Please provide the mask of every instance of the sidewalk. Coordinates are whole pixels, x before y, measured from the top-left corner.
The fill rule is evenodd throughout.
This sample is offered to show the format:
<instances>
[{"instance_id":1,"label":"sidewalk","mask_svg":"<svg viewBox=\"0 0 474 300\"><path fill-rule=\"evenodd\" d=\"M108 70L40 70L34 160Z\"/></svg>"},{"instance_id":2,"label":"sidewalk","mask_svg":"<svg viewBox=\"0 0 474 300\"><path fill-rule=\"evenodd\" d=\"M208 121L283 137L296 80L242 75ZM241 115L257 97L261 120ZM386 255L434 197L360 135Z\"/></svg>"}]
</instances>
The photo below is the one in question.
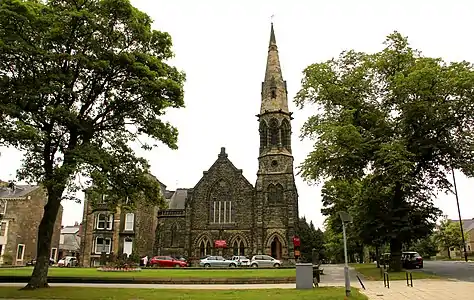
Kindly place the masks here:
<instances>
[{"instance_id":1,"label":"sidewalk","mask_svg":"<svg viewBox=\"0 0 474 300\"><path fill-rule=\"evenodd\" d=\"M369 299L392 300L406 300L404 299L416 300L470 300L474 298L474 283L471 282L440 280L426 280L417 280L413 281L413 287L407 287L406 282L404 281L390 281L390 289L384 288L383 282L368 281L364 282L366 290L361 289L360 291L369 297Z\"/></svg>"}]
</instances>

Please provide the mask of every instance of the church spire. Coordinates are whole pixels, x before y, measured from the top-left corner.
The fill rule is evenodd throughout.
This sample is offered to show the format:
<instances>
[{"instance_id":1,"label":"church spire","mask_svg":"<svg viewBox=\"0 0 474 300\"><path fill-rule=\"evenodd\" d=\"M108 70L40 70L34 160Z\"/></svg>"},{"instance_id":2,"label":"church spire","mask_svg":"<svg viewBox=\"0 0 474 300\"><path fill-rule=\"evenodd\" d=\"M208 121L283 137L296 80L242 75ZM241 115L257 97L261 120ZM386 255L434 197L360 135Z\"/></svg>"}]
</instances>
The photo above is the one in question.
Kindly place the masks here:
<instances>
[{"instance_id":1,"label":"church spire","mask_svg":"<svg viewBox=\"0 0 474 300\"><path fill-rule=\"evenodd\" d=\"M271 23L270 39L269 44L266 69L264 81L262 84L262 92L261 94L262 98L261 109L260 113L281 111L289 114L288 107L286 82L283 80L276 41L273 23Z\"/></svg>"}]
</instances>

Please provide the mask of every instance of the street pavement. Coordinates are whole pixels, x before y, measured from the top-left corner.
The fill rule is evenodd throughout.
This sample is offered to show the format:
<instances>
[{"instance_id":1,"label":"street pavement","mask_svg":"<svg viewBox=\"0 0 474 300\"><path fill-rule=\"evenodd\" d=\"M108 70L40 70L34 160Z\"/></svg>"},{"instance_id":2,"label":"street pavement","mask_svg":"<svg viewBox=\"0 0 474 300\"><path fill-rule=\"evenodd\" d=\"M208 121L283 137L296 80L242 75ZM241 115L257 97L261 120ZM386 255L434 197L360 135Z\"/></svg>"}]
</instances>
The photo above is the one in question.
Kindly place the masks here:
<instances>
[{"instance_id":1,"label":"street pavement","mask_svg":"<svg viewBox=\"0 0 474 300\"><path fill-rule=\"evenodd\" d=\"M424 267L421 271L428 273L430 273L444 277L455 279L462 281L474 282L474 262L456 261L424 261Z\"/></svg>"},{"instance_id":2,"label":"street pavement","mask_svg":"<svg viewBox=\"0 0 474 300\"><path fill-rule=\"evenodd\" d=\"M371 300L469 300L473 300L474 290L474 282L470 282L458 280L413 280L413 287L408 287L405 280L390 282L390 288L384 287L383 281L363 281L365 289L362 288L356 276L356 272L352 269L350 270L351 286L358 288ZM103 288L140 288L163 289L223 289L227 290L232 289L294 289L296 284L243 284L229 285L217 284L211 285L151 284L91 284L57 283L50 286L92 287ZM473 271L473 264L464 265L459 262L424 262L428 270L441 270L454 276L470 279L473 274L468 274L469 270ZM320 287L329 286L344 286L344 278L343 265L322 265L325 275L321 275L321 280ZM24 283L0 283L0 286L24 286Z\"/></svg>"}]
</instances>

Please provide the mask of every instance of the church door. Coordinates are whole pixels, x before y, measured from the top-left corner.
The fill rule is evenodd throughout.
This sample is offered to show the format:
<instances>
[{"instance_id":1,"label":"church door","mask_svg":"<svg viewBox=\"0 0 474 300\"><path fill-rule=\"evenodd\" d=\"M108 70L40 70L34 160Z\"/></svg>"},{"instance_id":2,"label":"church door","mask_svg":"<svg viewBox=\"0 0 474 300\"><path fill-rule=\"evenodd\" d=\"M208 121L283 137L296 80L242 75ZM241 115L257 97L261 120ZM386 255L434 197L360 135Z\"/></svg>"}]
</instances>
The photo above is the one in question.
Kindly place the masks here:
<instances>
[{"instance_id":1,"label":"church door","mask_svg":"<svg viewBox=\"0 0 474 300\"><path fill-rule=\"evenodd\" d=\"M282 245L278 238L279 237L275 237L272 242L271 245L271 256L276 259L280 260L282 257Z\"/></svg>"}]
</instances>

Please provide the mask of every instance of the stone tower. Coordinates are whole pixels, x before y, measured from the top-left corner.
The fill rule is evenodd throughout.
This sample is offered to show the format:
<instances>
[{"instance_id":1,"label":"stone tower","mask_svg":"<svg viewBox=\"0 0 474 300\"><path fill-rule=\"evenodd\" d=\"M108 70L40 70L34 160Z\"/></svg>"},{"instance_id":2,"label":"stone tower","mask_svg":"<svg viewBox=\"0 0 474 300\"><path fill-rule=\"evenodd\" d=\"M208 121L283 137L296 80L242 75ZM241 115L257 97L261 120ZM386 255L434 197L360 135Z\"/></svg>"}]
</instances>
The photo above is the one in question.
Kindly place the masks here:
<instances>
[{"instance_id":1,"label":"stone tower","mask_svg":"<svg viewBox=\"0 0 474 300\"><path fill-rule=\"evenodd\" d=\"M278 259L294 261L293 239L298 225L298 197L294 178L293 165L293 159L291 147L291 128L292 112L289 113L286 81L283 80L274 30L272 22L265 75L261 93L261 109L258 115L260 140L259 155L258 159L259 163L256 185L256 242L258 250L265 254L269 254Z\"/></svg>"}]
</instances>

